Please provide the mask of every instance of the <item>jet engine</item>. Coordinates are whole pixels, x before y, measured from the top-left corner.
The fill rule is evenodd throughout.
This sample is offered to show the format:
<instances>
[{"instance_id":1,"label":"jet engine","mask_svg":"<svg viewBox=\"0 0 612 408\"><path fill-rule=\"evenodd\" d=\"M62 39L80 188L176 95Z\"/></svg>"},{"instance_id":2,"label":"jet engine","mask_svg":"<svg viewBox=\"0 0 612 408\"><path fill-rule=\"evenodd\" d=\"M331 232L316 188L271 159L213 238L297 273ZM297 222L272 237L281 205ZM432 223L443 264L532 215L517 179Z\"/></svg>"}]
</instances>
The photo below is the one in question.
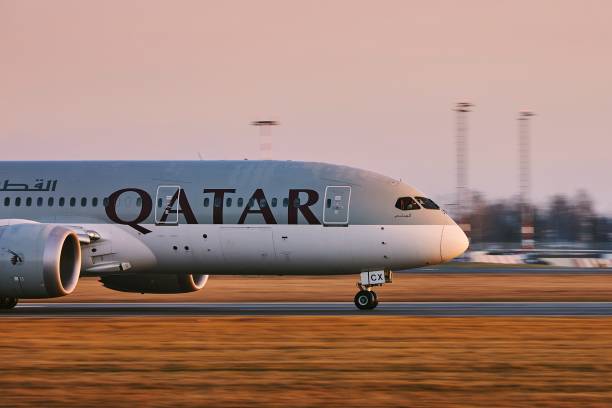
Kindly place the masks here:
<instances>
[{"instance_id":1,"label":"jet engine","mask_svg":"<svg viewBox=\"0 0 612 408\"><path fill-rule=\"evenodd\" d=\"M70 294L75 288L80 275L81 261L81 250L79 240L76 234L69 229L58 225L33 223L0 226L0 297L21 298L47 298L58 297Z\"/></svg>"},{"instance_id":2,"label":"jet engine","mask_svg":"<svg viewBox=\"0 0 612 408\"><path fill-rule=\"evenodd\" d=\"M200 274L132 274L130 275L110 275L101 277L100 281L105 287L116 291L142 293L169 294L194 292L203 288L208 280L208 275Z\"/></svg>"}]
</instances>

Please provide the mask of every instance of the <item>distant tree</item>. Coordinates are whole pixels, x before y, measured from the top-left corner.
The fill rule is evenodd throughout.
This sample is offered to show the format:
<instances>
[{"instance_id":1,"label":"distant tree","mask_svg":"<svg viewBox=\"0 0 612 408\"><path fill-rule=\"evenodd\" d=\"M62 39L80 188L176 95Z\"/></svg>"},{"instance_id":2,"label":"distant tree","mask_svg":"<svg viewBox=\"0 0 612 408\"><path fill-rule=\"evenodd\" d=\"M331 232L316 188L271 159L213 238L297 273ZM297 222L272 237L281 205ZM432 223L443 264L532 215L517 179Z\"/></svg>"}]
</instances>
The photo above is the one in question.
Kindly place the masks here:
<instances>
[{"instance_id":1,"label":"distant tree","mask_svg":"<svg viewBox=\"0 0 612 408\"><path fill-rule=\"evenodd\" d=\"M501 201L494 203L487 203L482 194L475 194L472 201L474 211L470 217L472 226L472 240L475 242L511 242L519 240L520 231L516 230L516 226L520 218L520 213L518 205L514 199L509 202Z\"/></svg>"},{"instance_id":2,"label":"distant tree","mask_svg":"<svg viewBox=\"0 0 612 408\"><path fill-rule=\"evenodd\" d=\"M574 215L576 218L578 225L578 240L584 243L593 242L593 227L595 216L594 206L592 200L586 191L580 189L576 194L574 200L575 207L574 208Z\"/></svg>"},{"instance_id":3,"label":"distant tree","mask_svg":"<svg viewBox=\"0 0 612 408\"><path fill-rule=\"evenodd\" d=\"M581 242L585 243L598 242L603 243L612 242L612 222L609 218L596 214L592 198L585 191L579 190L570 199L567 195L558 194L551 197L545 207L532 207L531 210L534 215L535 237L536 242ZM497 201L492 203L487 201L483 194L474 191L471 199L472 207L472 212L469 216L472 229L472 242L511 242L518 243L521 239L521 218L518 198Z\"/></svg>"},{"instance_id":4,"label":"distant tree","mask_svg":"<svg viewBox=\"0 0 612 408\"><path fill-rule=\"evenodd\" d=\"M552 233L550 238L561 241L576 241L578 237L579 225L579 220L576 219L575 212L568 198L562 195L556 195L551 198L548 208L548 212L547 216L548 220L547 224L548 230Z\"/></svg>"},{"instance_id":5,"label":"distant tree","mask_svg":"<svg viewBox=\"0 0 612 408\"><path fill-rule=\"evenodd\" d=\"M593 219L592 232L593 241L601 243L608 243L612 242L612 221L608 218L602 216L598 216Z\"/></svg>"}]
</instances>

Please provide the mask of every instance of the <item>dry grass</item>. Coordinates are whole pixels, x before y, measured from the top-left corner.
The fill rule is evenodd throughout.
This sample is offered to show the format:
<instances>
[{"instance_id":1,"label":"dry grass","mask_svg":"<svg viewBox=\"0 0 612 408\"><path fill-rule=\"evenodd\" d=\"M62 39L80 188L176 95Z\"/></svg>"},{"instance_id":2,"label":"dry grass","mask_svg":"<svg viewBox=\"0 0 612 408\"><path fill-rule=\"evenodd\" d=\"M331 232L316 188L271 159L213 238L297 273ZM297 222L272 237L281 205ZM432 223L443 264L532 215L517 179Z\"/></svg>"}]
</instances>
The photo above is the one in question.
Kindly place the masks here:
<instances>
[{"instance_id":1,"label":"dry grass","mask_svg":"<svg viewBox=\"0 0 612 408\"><path fill-rule=\"evenodd\" d=\"M0 352L2 358L0 406L79 406L137 407L144 406L175 407L188 406L258 407L385 406L434 407L607 407L612 406L612 318L418 318L357 316L353 317L233 317L160 319L155 318L61 319L6 319L1 321Z\"/></svg>"},{"instance_id":2,"label":"dry grass","mask_svg":"<svg viewBox=\"0 0 612 408\"><path fill-rule=\"evenodd\" d=\"M394 283L376 289L381 301L581 301L612 301L612 275L512 275L482 274L462 275L457 274L437 275L420 273L422 274L396 274ZM241 302L306 301L351 301L356 291L355 285L357 276L345 276L319 277L272 277L254 276L246 277L224 276L212 276L204 289L195 293L172 295L143 295L117 292L104 288L93 278L81 279L74 294L54 300L60 302L86 301L91 302L122 301L129 302L157 301L206 302Z\"/></svg>"},{"instance_id":3,"label":"dry grass","mask_svg":"<svg viewBox=\"0 0 612 408\"><path fill-rule=\"evenodd\" d=\"M431 407L612 407L612 318L437 318L369 316L345 317L263 317L52 319L0 319L0 354L2 358L0 406L41 406L178 407L187 406L261 407L386 406ZM396 276L396 282L377 290L382 301L559 300L612 300L612 276L600 275L436 275L416 274ZM202 292L180 295L146 295L118 293L102 288L95 279L82 279L75 294L56 301L350 301L355 291L355 277L214 277Z\"/></svg>"}]
</instances>

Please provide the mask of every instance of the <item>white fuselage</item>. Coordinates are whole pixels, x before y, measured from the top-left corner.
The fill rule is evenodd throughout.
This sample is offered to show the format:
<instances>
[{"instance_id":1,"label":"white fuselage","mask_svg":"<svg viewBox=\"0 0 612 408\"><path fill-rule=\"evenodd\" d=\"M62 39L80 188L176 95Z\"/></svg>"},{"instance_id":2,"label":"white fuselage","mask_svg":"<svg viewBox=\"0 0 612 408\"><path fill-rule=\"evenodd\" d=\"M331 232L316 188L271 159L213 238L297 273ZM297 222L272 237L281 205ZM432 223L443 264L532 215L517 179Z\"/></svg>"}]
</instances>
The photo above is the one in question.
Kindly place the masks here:
<instances>
[{"instance_id":1,"label":"white fuselage","mask_svg":"<svg viewBox=\"0 0 612 408\"><path fill-rule=\"evenodd\" d=\"M82 228L98 231L101 236L111 237L83 248L83 273L100 263L113 262L130 262L132 272L145 272L154 270L160 273L249 274L304 274L308 275L357 273L366 270L403 269L440 263L446 260L440 250L444 229L459 228L455 226L429 225L360 225L342 227L326 227L319 225L191 225L162 226L144 225L153 232L139 237L128 227L105 224L86 225Z\"/></svg>"},{"instance_id":2,"label":"white fuselage","mask_svg":"<svg viewBox=\"0 0 612 408\"><path fill-rule=\"evenodd\" d=\"M186 274L350 274L373 270L397 270L441 263L461 254L467 247L467 238L449 216L417 190L396 180L370 172L353 168L319 163L281 162L220 161L214 162L0 162L0 217L6 225L17 219L46 224L57 224L74 230L81 235L93 234L97 239L81 241L83 275L98 276L120 273ZM14 255L6 252L6 263ZM21 248L10 248L18 254Z\"/></svg>"}]
</instances>

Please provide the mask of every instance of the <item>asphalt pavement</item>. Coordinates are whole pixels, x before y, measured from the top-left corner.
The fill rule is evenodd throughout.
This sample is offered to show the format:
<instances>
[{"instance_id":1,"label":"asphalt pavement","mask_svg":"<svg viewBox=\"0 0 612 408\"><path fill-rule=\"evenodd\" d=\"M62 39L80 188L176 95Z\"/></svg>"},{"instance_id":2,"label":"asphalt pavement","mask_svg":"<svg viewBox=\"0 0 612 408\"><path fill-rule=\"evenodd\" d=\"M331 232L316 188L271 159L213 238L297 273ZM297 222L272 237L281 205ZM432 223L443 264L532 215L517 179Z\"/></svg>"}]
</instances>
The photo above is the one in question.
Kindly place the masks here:
<instances>
[{"instance_id":1,"label":"asphalt pavement","mask_svg":"<svg viewBox=\"0 0 612 408\"><path fill-rule=\"evenodd\" d=\"M166 316L170 317L191 316L372 316L478 317L483 316L612 316L612 302L381 302L376 309L363 311L357 309L353 303L346 302L310 303L300 303L296 302L286 303L277 302L271 303L32 303L22 302L15 309L0 311L0 318L51 317L103 317Z\"/></svg>"}]
</instances>

